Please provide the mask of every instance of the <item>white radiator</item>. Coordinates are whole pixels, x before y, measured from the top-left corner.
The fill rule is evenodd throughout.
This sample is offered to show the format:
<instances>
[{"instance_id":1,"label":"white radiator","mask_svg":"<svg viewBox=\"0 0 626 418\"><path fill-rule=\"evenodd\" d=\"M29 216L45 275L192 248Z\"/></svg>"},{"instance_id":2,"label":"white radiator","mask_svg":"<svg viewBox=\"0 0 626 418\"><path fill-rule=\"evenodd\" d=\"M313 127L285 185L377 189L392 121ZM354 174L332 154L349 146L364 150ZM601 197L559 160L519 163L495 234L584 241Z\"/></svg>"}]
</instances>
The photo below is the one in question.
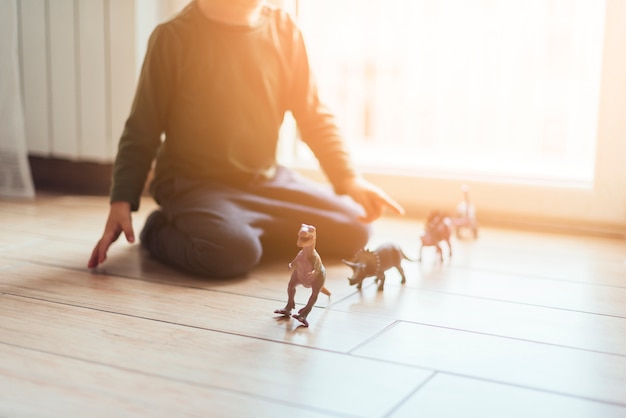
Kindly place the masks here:
<instances>
[{"instance_id":1,"label":"white radiator","mask_svg":"<svg viewBox=\"0 0 626 418\"><path fill-rule=\"evenodd\" d=\"M0 1L0 159L0 197L34 197L34 188L28 164L24 131L24 119L22 103L19 87L19 79L17 47L18 43L17 30L17 9L15 0Z\"/></svg>"},{"instance_id":2,"label":"white radiator","mask_svg":"<svg viewBox=\"0 0 626 418\"><path fill-rule=\"evenodd\" d=\"M129 112L148 35L161 16L165 2L149 0L17 0L21 76L25 116L25 124L28 152L32 155L84 161L110 162L114 159L118 140Z\"/></svg>"}]
</instances>

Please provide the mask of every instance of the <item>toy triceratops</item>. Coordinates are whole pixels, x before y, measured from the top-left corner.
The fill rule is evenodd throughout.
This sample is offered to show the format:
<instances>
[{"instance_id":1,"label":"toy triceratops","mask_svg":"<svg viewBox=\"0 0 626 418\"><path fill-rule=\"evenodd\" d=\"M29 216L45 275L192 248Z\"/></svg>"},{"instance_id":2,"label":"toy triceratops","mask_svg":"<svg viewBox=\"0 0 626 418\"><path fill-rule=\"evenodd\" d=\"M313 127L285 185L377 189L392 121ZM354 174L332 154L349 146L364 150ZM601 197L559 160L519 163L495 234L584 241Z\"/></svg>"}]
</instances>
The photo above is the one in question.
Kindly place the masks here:
<instances>
[{"instance_id":1,"label":"toy triceratops","mask_svg":"<svg viewBox=\"0 0 626 418\"><path fill-rule=\"evenodd\" d=\"M411 260L407 257L399 246L387 243L380 246L374 251L363 249L357 252L351 260L342 260L343 263L349 266L353 269L353 273L352 277L348 278L350 286L356 284L358 289L362 288L362 282L365 278L375 276L378 283L378 291L383 290L385 281L385 271L393 267L397 269L402 278L401 282L403 285L406 281L405 274L401 264L403 260Z\"/></svg>"}]
</instances>

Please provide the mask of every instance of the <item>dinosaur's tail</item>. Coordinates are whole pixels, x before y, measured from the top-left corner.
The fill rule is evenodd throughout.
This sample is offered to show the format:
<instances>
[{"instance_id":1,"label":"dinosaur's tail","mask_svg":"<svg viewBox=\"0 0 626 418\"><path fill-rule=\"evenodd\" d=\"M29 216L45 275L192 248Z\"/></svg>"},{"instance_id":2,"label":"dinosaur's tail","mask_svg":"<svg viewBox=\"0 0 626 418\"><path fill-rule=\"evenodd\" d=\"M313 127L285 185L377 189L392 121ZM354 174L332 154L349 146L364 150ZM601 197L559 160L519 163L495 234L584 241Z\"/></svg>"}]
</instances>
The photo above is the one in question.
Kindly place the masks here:
<instances>
[{"instance_id":1,"label":"dinosaur's tail","mask_svg":"<svg viewBox=\"0 0 626 418\"><path fill-rule=\"evenodd\" d=\"M402 251L401 255L402 257L402 259L407 260L413 262L417 261L419 260L413 259L409 257Z\"/></svg>"},{"instance_id":2,"label":"dinosaur's tail","mask_svg":"<svg viewBox=\"0 0 626 418\"><path fill-rule=\"evenodd\" d=\"M330 291L325 287L322 287L320 291L324 294L330 297L331 295Z\"/></svg>"}]
</instances>

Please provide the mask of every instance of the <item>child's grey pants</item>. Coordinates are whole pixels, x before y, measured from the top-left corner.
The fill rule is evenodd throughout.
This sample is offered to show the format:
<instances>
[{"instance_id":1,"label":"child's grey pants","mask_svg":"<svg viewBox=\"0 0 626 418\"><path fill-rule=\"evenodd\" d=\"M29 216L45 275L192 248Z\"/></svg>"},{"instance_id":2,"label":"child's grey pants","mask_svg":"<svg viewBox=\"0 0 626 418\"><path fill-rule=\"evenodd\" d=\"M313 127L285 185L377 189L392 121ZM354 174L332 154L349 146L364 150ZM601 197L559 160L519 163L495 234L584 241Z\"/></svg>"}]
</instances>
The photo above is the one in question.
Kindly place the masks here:
<instances>
[{"instance_id":1,"label":"child's grey pants","mask_svg":"<svg viewBox=\"0 0 626 418\"><path fill-rule=\"evenodd\" d=\"M150 215L141 234L142 245L147 248L153 257L168 264L205 277L230 277L243 275L259 263L262 257L282 258L287 265L299 251L296 245L297 234L301 224L306 223L315 226L317 230L317 241L316 248L322 258L349 258L368 243L371 232L370 226L356 219L362 212L361 208L348 197L335 194L330 188L303 178L285 167L279 167L275 177L270 180L251 180L245 184L229 185L176 179L160 187L154 195L161 208Z\"/></svg>"}]
</instances>

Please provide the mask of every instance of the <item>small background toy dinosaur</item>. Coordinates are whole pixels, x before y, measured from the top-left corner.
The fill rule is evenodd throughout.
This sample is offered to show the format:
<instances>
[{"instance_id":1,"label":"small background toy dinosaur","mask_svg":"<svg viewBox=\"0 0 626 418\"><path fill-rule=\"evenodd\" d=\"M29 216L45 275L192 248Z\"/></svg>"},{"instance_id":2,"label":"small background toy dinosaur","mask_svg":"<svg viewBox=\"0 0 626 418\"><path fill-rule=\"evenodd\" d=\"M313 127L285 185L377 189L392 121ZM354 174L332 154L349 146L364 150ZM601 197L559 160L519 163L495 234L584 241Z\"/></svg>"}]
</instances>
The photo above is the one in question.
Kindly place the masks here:
<instances>
[{"instance_id":1,"label":"small background toy dinosaur","mask_svg":"<svg viewBox=\"0 0 626 418\"><path fill-rule=\"evenodd\" d=\"M421 245L419 250L418 261L422 261L422 251L424 246L435 246L440 261L443 262L443 252L440 243L445 241L448 246L449 257L452 257L452 249L450 241L453 228L453 222L450 216L443 212L438 210L434 210L429 215L426 221L425 229L420 238Z\"/></svg>"},{"instance_id":2,"label":"small background toy dinosaur","mask_svg":"<svg viewBox=\"0 0 626 418\"><path fill-rule=\"evenodd\" d=\"M461 239L461 230L467 228L471 231L474 239L478 238L478 225L474 205L470 202L469 193L469 188L466 184L461 187L464 197L463 201L458 204L456 208L456 215L453 219L453 223L456 229L456 236Z\"/></svg>"},{"instance_id":3,"label":"small background toy dinosaur","mask_svg":"<svg viewBox=\"0 0 626 418\"><path fill-rule=\"evenodd\" d=\"M316 240L316 229L313 225L302 224L298 233L297 244L301 249L296 256L289 264L289 268L293 270L292 272L287 291L288 295L288 300L285 308L275 310L274 313L289 317L295 306L295 302L296 286L301 285L307 288L311 288L311 295L306 305L292 316L302 323L305 327L309 326L307 318L317 299L320 292L330 296L330 292L324 286L326 275L325 268L320 257L315 248Z\"/></svg>"},{"instance_id":4,"label":"small background toy dinosaur","mask_svg":"<svg viewBox=\"0 0 626 418\"><path fill-rule=\"evenodd\" d=\"M443 262L443 252L441 246L441 242L447 242L449 257L452 257L452 248L450 239L454 229L458 238L462 238L461 229L470 229L475 240L478 235L478 224L476 219L475 206L470 202L469 195L469 189L467 185L463 185L461 188L464 198L456 207L456 216L449 216L446 212L439 210L434 210L430 212L427 218L423 232L420 237L420 241L421 245L419 249L418 261L422 261L422 251L424 246L435 246L440 262Z\"/></svg>"}]
</instances>

